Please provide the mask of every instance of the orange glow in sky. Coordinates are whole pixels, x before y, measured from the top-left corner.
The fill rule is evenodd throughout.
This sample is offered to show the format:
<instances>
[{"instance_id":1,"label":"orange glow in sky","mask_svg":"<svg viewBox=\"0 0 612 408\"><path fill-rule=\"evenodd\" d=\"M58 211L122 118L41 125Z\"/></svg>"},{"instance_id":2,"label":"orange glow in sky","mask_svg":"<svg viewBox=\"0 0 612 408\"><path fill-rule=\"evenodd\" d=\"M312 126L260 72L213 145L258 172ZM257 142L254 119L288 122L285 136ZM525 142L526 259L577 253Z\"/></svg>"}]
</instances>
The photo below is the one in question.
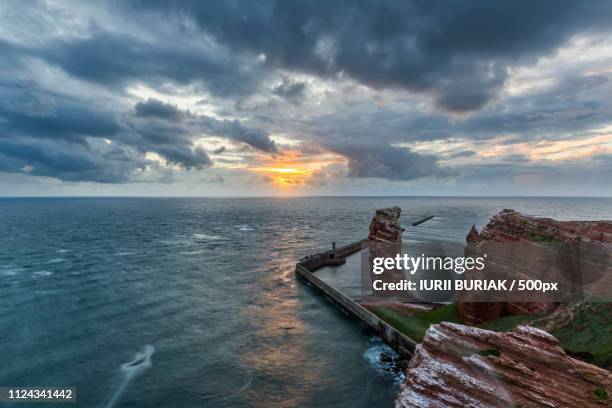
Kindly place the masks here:
<instances>
[{"instance_id":1,"label":"orange glow in sky","mask_svg":"<svg viewBox=\"0 0 612 408\"><path fill-rule=\"evenodd\" d=\"M332 163L345 162L343 158L337 156L324 154L316 156L305 156L297 151L289 150L280 153L271 158L264 158L258 167L253 167L249 170L261 174L270 179L271 182L278 187L291 189L308 183L312 178L315 172Z\"/></svg>"}]
</instances>

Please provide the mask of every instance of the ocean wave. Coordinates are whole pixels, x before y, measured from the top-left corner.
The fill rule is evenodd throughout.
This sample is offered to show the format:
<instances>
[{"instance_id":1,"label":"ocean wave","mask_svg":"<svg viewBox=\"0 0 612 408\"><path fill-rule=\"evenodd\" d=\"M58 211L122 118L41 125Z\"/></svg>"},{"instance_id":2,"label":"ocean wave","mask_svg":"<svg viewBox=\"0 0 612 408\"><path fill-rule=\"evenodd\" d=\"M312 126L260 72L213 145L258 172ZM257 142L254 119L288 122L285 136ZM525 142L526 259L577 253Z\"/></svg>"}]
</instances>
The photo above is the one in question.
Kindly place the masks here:
<instances>
[{"instance_id":1,"label":"ocean wave","mask_svg":"<svg viewBox=\"0 0 612 408\"><path fill-rule=\"evenodd\" d=\"M218 240L222 239L222 237L217 235L211 235L203 233L194 233L193 236L195 238L198 240Z\"/></svg>"},{"instance_id":2,"label":"ocean wave","mask_svg":"<svg viewBox=\"0 0 612 408\"><path fill-rule=\"evenodd\" d=\"M37 271L32 273L32 276L37 277L41 277L54 275L52 271L43 270L41 271Z\"/></svg>"},{"instance_id":3,"label":"ocean wave","mask_svg":"<svg viewBox=\"0 0 612 408\"><path fill-rule=\"evenodd\" d=\"M23 268L12 265L0 265L0 276L10 277L11 276L15 276L17 275L24 270Z\"/></svg>"},{"instance_id":4,"label":"ocean wave","mask_svg":"<svg viewBox=\"0 0 612 408\"><path fill-rule=\"evenodd\" d=\"M253 231L254 229L248 225L244 224L246 225L237 225L235 226L238 230L242 232L246 232Z\"/></svg>"},{"instance_id":5,"label":"ocean wave","mask_svg":"<svg viewBox=\"0 0 612 408\"><path fill-rule=\"evenodd\" d=\"M155 350L155 348L151 345L145 345L142 350L137 353L131 361L125 363L120 366L120 372L122 375L122 380L119 386L105 407L110 408L114 407L131 381L138 376L147 370L152 367L152 363L151 358Z\"/></svg>"},{"instance_id":6,"label":"ocean wave","mask_svg":"<svg viewBox=\"0 0 612 408\"><path fill-rule=\"evenodd\" d=\"M113 255L117 257L133 255L136 253L132 252L118 252Z\"/></svg>"},{"instance_id":7,"label":"ocean wave","mask_svg":"<svg viewBox=\"0 0 612 408\"><path fill-rule=\"evenodd\" d=\"M161 240L160 243L161 244L165 246L186 246L193 245L193 240L191 239L164 239L166 240Z\"/></svg>"},{"instance_id":8,"label":"ocean wave","mask_svg":"<svg viewBox=\"0 0 612 408\"><path fill-rule=\"evenodd\" d=\"M14 270L0 270L0 276L3 276L7 277L14 276L18 275L18 272Z\"/></svg>"},{"instance_id":9,"label":"ocean wave","mask_svg":"<svg viewBox=\"0 0 612 408\"><path fill-rule=\"evenodd\" d=\"M54 258L52 259L47 262L48 264L52 264L64 262L64 259L62 258Z\"/></svg>"},{"instance_id":10,"label":"ocean wave","mask_svg":"<svg viewBox=\"0 0 612 408\"><path fill-rule=\"evenodd\" d=\"M206 251L200 250L195 250L193 251L185 251L179 252L179 254L184 255L196 255L204 253Z\"/></svg>"},{"instance_id":11,"label":"ocean wave","mask_svg":"<svg viewBox=\"0 0 612 408\"><path fill-rule=\"evenodd\" d=\"M404 375L402 371L397 369L396 362L398 358L398 354L378 337L373 337L369 342L369 347L364 352L363 356L366 361L373 366L380 375L392 378L397 385L404 381ZM390 357L389 361L384 361L380 358L383 354Z\"/></svg>"},{"instance_id":12,"label":"ocean wave","mask_svg":"<svg viewBox=\"0 0 612 408\"><path fill-rule=\"evenodd\" d=\"M60 253L66 253L70 251L67 249L59 249L55 252Z\"/></svg>"}]
</instances>

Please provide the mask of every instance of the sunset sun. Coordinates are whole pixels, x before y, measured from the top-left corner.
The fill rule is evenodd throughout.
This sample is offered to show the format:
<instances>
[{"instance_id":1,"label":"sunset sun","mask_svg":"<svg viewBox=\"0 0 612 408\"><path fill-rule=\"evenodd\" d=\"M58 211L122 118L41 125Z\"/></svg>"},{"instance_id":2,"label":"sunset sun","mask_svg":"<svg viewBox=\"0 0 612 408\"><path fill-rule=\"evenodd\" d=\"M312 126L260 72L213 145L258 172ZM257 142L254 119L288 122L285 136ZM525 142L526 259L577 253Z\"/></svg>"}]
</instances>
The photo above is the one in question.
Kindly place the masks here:
<instances>
[{"instance_id":1,"label":"sunset sun","mask_svg":"<svg viewBox=\"0 0 612 408\"><path fill-rule=\"evenodd\" d=\"M280 186L291 186L299 184L302 184L310 178L312 174L312 170L304 168L286 167L287 168L279 167L273 167L262 170L268 173L268 176L272 179L274 183Z\"/></svg>"},{"instance_id":2,"label":"sunset sun","mask_svg":"<svg viewBox=\"0 0 612 408\"><path fill-rule=\"evenodd\" d=\"M258 173L265 177L267 181L280 188L287 189L295 188L309 183L314 177L316 172L333 163L344 162L343 158L333 155L324 154L317 156L306 156L297 151L289 150L273 157L263 159L260 166L251 168L251 171Z\"/></svg>"}]
</instances>

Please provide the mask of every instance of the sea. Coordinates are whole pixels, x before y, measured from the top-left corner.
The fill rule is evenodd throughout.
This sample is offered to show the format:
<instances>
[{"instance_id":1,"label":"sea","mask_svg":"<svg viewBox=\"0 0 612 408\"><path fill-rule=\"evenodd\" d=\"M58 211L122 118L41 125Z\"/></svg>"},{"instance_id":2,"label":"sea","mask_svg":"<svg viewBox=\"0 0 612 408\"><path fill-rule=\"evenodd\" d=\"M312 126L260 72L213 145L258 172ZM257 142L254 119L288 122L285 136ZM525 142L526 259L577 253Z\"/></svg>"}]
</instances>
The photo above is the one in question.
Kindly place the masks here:
<instances>
[{"instance_id":1,"label":"sea","mask_svg":"<svg viewBox=\"0 0 612 408\"><path fill-rule=\"evenodd\" d=\"M492 215L508 207L533 215L582 220L612 219L612 198L572 198L314 197L296 198L0 198L0 387L76 387L76 404L44 404L50 406L117 408L129 407L391 407L403 375L381 360L380 354L394 352L294 275L295 263L304 256L365 238L375 209L387 206L401 206L406 237L462 242L472 225L483 227ZM414 228L409 223L429 214L435 218ZM5 406L25 407L42 405L21 403Z\"/></svg>"}]
</instances>

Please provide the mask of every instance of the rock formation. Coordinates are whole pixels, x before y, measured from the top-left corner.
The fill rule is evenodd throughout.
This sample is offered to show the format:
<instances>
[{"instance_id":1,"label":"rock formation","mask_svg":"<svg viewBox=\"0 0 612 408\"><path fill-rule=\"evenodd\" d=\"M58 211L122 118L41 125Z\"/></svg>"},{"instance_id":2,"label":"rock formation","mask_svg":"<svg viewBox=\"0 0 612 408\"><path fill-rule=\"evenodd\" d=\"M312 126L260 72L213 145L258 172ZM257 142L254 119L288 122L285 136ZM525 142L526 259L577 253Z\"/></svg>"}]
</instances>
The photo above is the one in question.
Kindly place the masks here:
<instances>
[{"instance_id":1,"label":"rock formation","mask_svg":"<svg viewBox=\"0 0 612 408\"><path fill-rule=\"evenodd\" d=\"M388 208L378 209L370 224L368 241L379 242L400 243L402 234L404 230L401 226L399 220L401 213L401 209L398 207L390 207Z\"/></svg>"},{"instance_id":2,"label":"rock formation","mask_svg":"<svg viewBox=\"0 0 612 408\"><path fill-rule=\"evenodd\" d=\"M586 289L593 298L597 295L607 295L606 291L611 283L610 268L612 257L612 221L559 221L548 218L531 217L509 209L505 209L493 217L479 234L474 225L466 238L468 245L466 255L472 254L475 249L485 253L484 248L488 246L488 250L501 250L508 253L498 254L497 258L489 257L488 271L471 272L465 276L474 279L497 273L505 278L526 279L534 279L546 272L551 281L560 281L560 292L537 297L537 301L532 300L535 296L525 293L525 299L501 299L495 302L474 302L475 298L460 294L459 301L459 313L463 322L470 324L477 324L508 315L528 314L541 315L548 314L556 308L559 294L574 297L570 300L578 300L583 297ZM494 243L513 243L505 246Z\"/></svg>"},{"instance_id":3,"label":"rock formation","mask_svg":"<svg viewBox=\"0 0 612 408\"><path fill-rule=\"evenodd\" d=\"M398 207L390 207L377 210L371 222L369 229L368 241L369 261L370 271L373 270L373 263L375 258L394 257L401 252L401 238L404 230L401 226L399 220L402 210ZM404 277L403 271L386 269L382 275L375 275L372 271L369 278L373 281L379 279L388 283L401 281ZM377 291L370 294L376 297L392 298L398 294L390 291ZM372 285L363 285L369 289ZM367 292L362 294L367 296Z\"/></svg>"},{"instance_id":4,"label":"rock formation","mask_svg":"<svg viewBox=\"0 0 612 408\"><path fill-rule=\"evenodd\" d=\"M437 408L466 407L492 408L509 407L550 407L583 408L612 406L612 374L606 370L570 357L558 346L556 338L542 330L527 326L520 326L513 332L501 333L450 323L442 323L430 327L422 343L417 346L415 353L407 368L405 380L396 401L396 408L412 408L433 407Z\"/></svg>"},{"instance_id":5,"label":"rock formation","mask_svg":"<svg viewBox=\"0 0 612 408\"><path fill-rule=\"evenodd\" d=\"M476 242L488 240L500 242L509 242L523 240L539 242L570 242L587 241L612 242L612 222L608 221L560 221L549 218L532 217L510 209L505 209L492 218L480 233L473 227L467 237L467 242Z\"/></svg>"}]
</instances>

